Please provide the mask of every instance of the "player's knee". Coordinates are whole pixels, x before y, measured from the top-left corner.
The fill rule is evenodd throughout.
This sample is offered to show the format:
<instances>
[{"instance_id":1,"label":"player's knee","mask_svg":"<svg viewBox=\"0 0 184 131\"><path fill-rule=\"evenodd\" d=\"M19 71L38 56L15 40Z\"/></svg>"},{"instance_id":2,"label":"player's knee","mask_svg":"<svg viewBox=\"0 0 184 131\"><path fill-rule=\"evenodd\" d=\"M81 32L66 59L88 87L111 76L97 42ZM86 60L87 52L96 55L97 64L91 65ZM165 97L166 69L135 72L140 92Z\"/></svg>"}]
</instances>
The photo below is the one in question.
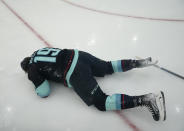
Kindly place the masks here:
<instances>
[{"instance_id":1,"label":"player's knee","mask_svg":"<svg viewBox=\"0 0 184 131\"><path fill-rule=\"evenodd\" d=\"M105 104L103 103L96 103L94 104L96 108L100 111L106 111L105 106Z\"/></svg>"},{"instance_id":2,"label":"player's knee","mask_svg":"<svg viewBox=\"0 0 184 131\"><path fill-rule=\"evenodd\" d=\"M105 94L101 96L96 98L95 102L94 103L95 107L99 110L102 111L106 111L105 101L106 101L107 96Z\"/></svg>"},{"instance_id":3,"label":"player's knee","mask_svg":"<svg viewBox=\"0 0 184 131\"><path fill-rule=\"evenodd\" d=\"M100 111L106 111L106 105L105 107L106 99L106 98L109 96L104 93L103 92L99 87L96 93L95 92L94 102L94 106Z\"/></svg>"}]
</instances>

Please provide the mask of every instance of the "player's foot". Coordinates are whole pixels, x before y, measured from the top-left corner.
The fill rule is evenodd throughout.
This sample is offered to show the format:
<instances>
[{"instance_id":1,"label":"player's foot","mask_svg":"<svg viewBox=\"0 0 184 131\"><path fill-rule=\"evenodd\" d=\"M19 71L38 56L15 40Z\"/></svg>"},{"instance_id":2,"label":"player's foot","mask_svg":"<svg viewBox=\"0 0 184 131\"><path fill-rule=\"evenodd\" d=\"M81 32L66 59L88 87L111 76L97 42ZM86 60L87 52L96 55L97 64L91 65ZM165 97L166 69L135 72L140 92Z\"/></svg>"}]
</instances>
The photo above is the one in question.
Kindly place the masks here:
<instances>
[{"instance_id":1,"label":"player's foot","mask_svg":"<svg viewBox=\"0 0 184 131\"><path fill-rule=\"evenodd\" d=\"M148 67L149 66L155 65L159 62L156 60L157 61L153 61L151 57L149 57L145 59L136 60L137 63L136 66L138 68Z\"/></svg>"},{"instance_id":2,"label":"player's foot","mask_svg":"<svg viewBox=\"0 0 184 131\"><path fill-rule=\"evenodd\" d=\"M152 114L154 120L157 121L162 120L162 121L166 120L166 114L165 101L164 94L161 90L159 93L151 93L143 96L141 100L141 106L146 106Z\"/></svg>"}]
</instances>

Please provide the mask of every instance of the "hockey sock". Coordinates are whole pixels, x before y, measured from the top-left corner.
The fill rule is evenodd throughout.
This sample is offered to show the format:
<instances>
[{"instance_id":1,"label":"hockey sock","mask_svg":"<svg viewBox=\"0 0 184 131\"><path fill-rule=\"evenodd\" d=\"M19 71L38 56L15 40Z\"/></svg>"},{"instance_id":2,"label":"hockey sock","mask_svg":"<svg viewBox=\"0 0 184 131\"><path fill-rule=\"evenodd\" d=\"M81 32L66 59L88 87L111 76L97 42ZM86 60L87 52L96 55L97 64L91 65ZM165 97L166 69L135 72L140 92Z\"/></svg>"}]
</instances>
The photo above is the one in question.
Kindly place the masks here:
<instances>
[{"instance_id":1,"label":"hockey sock","mask_svg":"<svg viewBox=\"0 0 184 131\"><path fill-rule=\"evenodd\" d=\"M123 60L111 61L111 65L112 65L114 73L115 72L123 72L133 69L131 68L136 68L137 64L137 60L133 60L129 59L127 60Z\"/></svg>"},{"instance_id":2,"label":"hockey sock","mask_svg":"<svg viewBox=\"0 0 184 131\"><path fill-rule=\"evenodd\" d=\"M105 109L106 111L115 110L120 110L125 109L132 108L140 106L145 106L149 110L152 115L153 119L156 121L161 120L165 120L166 118L166 114L165 101L164 94L161 90L160 92L155 94L156 93L151 93L139 96L130 96L123 94L115 94L111 96L107 96L105 103Z\"/></svg>"},{"instance_id":3,"label":"hockey sock","mask_svg":"<svg viewBox=\"0 0 184 131\"><path fill-rule=\"evenodd\" d=\"M113 94L112 96L108 96L106 99L105 105L106 111L109 110L120 110L124 109L133 108L141 105L141 100L143 96L131 96L123 94Z\"/></svg>"}]
</instances>

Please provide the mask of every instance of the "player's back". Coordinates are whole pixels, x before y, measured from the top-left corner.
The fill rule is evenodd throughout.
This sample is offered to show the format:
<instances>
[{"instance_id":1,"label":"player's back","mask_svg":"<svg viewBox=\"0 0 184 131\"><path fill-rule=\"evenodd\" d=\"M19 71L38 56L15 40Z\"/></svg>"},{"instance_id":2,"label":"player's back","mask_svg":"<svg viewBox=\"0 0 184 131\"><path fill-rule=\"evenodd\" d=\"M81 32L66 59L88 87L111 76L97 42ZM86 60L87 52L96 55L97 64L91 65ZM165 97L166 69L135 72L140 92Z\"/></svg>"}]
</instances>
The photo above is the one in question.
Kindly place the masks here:
<instances>
[{"instance_id":1,"label":"player's back","mask_svg":"<svg viewBox=\"0 0 184 131\"><path fill-rule=\"evenodd\" d=\"M36 66L38 72L47 79L50 80L61 82L63 82L64 77L64 73L67 67L69 61L71 57L73 50L63 49L64 50L57 48L52 48L46 47L48 48L43 48L36 51L32 54L31 59L29 64L31 69L32 66Z\"/></svg>"}]
</instances>

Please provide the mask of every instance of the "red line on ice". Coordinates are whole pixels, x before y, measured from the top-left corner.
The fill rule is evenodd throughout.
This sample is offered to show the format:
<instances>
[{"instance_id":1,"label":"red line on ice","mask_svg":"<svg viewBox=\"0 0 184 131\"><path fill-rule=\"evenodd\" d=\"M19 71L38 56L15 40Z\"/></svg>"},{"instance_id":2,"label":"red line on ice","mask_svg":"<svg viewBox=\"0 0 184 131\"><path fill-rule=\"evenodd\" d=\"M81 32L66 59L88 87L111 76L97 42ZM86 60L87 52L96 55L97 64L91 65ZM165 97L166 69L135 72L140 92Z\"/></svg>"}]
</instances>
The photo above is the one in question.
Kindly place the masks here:
<instances>
[{"instance_id":1,"label":"red line on ice","mask_svg":"<svg viewBox=\"0 0 184 131\"><path fill-rule=\"evenodd\" d=\"M37 38L41 40L46 46L51 47L51 44L48 43L36 30L32 27L19 15L17 14L19 13L17 13L3 0L1 0L2 3L16 16L19 20L23 22L26 27L30 29L31 32L37 36Z\"/></svg>"},{"instance_id":2,"label":"red line on ice","mask_svg":"<svg viewBox=\"0 0 184 131\"><path fill-rule=\"evenodd\" d=\"M36 30L32 27L19 15L17 14L19 13L17 13L3 0L0 1L16 16L19 20L23 22L26 27L30 29L31 32L37 36L37 38L41 40L46 46L51 47L53 46L45 40ZM128 119L127 117L126 117L121 113L117 111L116 113L125 121L125 123L129 125L129 127L133 129L133 131L141 131L135 126L137 125L135 125L129 120Z\"/></svg>"},{"instance_id":3,"label":"red line on ice","mask_svg":"<svg viewBox=\"0 0 184 131\"><path fill-rule=\"evenodd\" d=\"M115 111L127 125L131 128L132 128L133 131L142 131L134 124L124 115L122 111Z\"/></svg>"},{"instance_id":4,"label":"red line on ice","mask_svg":"<svg viewBox=\"0 0 184 131\"><path fill-rule=\"evenodd\" d=\"M175 22L184 22L184 19L175 19L167 18L169 19L165 18L155 18L147 17L139 16L135 16L123 14L117 13L106 11L96 9L87 7L79 4L74 3L68 0L60 0L66 3L79 8L84 9L95 12L109 15L124 17L138 19L147 20L160 21Z\"/></svg>"}]
</instances>

